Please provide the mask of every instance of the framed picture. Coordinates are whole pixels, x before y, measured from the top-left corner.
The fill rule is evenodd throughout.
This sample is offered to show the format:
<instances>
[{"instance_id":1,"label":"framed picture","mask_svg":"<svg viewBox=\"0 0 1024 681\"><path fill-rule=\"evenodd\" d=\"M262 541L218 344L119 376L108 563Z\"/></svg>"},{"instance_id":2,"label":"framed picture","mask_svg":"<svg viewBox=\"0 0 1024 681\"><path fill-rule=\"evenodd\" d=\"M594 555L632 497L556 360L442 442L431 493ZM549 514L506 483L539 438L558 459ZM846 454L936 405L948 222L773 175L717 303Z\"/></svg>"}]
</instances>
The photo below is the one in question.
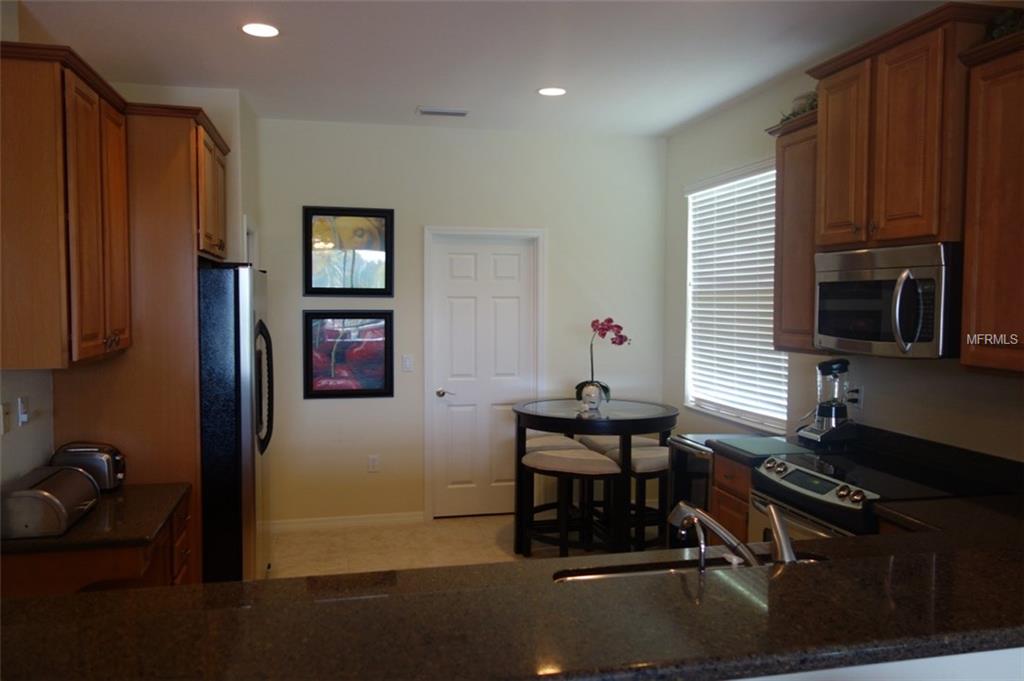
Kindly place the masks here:
<instances>
[{"instance_id":1,"label":"framed picture","mask_svg":"<svg viewBox=\"0 0 1024 681\"><path fill-rule=\"evenodd\" d=\"M392 296L394 276L394 211L390 209L378 209L304 206L303 211L303 246L304 296Z\"/></svg>"},{"instance_id":2,"label":"framed picture","mask_svg":"<svg viewBox=\"0 0 1024 681\"><path fill-rule=\"evenodd\" d=\"M307 310L303 312L304 336L304 398L393 397L393 313L389 311L355 310Z\"/></svg>"}]
</instances>

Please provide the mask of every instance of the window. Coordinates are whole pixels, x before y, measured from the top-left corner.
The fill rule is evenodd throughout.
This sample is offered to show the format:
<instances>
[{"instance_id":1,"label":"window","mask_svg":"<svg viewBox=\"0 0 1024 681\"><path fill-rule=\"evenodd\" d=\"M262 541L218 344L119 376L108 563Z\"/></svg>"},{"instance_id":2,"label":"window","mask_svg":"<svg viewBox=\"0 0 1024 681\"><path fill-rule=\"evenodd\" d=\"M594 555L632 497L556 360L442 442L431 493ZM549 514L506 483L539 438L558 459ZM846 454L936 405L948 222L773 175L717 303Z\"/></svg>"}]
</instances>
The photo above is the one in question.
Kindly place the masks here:
<instances>
[{"instance_id":1,"label":"window","mask_svg":"<svg viewBox=\"0 0 1024 681\"><path fill-rule=\"evenodd\" d=\"M772 432L786 432L788 355L773 350L773 318L775 171L762 169L687 195L689 208L686 373L686 405Z\"/></svg>"}]
</instances>

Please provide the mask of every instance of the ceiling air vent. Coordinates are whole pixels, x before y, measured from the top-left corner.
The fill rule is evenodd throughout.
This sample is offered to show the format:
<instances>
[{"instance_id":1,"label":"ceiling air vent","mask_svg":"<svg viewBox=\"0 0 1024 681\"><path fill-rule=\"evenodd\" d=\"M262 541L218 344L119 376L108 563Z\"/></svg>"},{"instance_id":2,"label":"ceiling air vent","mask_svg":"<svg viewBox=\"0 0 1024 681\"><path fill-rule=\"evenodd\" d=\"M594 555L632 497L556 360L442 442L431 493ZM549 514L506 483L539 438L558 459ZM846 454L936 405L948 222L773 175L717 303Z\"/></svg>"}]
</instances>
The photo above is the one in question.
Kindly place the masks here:
<instances>
[{"instance_id":1,"label":"ceiling air vent","mask_svg":"<svg viewBox=\"0 0 1024 681\"><path fill-rule=\"evenodd\" d=\"M453 117L457 117L459 118L468 116L468 110L462 109L418 106L417 109L417 113L422 116Z\"/></svg>"}]
</instances>

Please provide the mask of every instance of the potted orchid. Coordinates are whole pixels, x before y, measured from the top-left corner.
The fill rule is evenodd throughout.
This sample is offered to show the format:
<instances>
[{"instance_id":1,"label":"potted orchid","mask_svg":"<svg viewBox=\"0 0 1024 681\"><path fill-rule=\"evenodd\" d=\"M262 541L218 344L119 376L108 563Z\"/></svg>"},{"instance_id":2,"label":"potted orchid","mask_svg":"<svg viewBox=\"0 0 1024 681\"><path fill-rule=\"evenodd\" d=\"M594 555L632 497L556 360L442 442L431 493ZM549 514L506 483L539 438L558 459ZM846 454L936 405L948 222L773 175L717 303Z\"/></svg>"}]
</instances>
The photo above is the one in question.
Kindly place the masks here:
<instances>
[{"instance_id":1,"label":"potted orchid","mask_svg":"<svg viewBox=\"0 0 1024 681\"><path fill-rule=\"evenodd\" d=\"M591 325L592 334L589 347L590 359L590 379L579 383L575 387L575 397L589 410L597 409L602 399L610 401L610 389L607 384L595 380L594 363L594 344L599 339L608 339L612 345L619 346L628 344L632 341L623 332L623 327L615 322L612 318L608 317L603 320L596 319L592 320Z\"/></svg>"}]
</instances>

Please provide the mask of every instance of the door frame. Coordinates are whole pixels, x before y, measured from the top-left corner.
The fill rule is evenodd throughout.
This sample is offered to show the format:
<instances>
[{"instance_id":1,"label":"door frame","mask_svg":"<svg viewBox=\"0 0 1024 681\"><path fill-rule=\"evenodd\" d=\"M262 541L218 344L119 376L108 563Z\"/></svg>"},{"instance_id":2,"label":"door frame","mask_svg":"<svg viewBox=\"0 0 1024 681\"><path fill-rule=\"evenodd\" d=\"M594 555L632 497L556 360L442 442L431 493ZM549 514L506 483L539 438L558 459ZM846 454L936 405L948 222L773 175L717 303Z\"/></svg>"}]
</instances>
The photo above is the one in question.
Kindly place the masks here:
<instances>
[{"instance_id":1,"label":"door frame","mask_svg":"<svg viewBox=\"0 0 1024 681\"><path fill-rule=\"evenodd\" d=\"M433 293L431 264L436 240L442 237L467 237L481 239L515 239L532 243L535 250L534 295L535 325L535 347L536 397L546 392L544 378L546 323L546 266L547 262L545 229L536 228L506 229L426 225L424 229L423 334L423 415L424 419L423 440L424 518L429 521L434 519L433 466L435 454L433 447L434 428L429 405L435 388L431 382L434 345L432 335L428 330L429 308Z\"/></svg>"}]
</instances>

